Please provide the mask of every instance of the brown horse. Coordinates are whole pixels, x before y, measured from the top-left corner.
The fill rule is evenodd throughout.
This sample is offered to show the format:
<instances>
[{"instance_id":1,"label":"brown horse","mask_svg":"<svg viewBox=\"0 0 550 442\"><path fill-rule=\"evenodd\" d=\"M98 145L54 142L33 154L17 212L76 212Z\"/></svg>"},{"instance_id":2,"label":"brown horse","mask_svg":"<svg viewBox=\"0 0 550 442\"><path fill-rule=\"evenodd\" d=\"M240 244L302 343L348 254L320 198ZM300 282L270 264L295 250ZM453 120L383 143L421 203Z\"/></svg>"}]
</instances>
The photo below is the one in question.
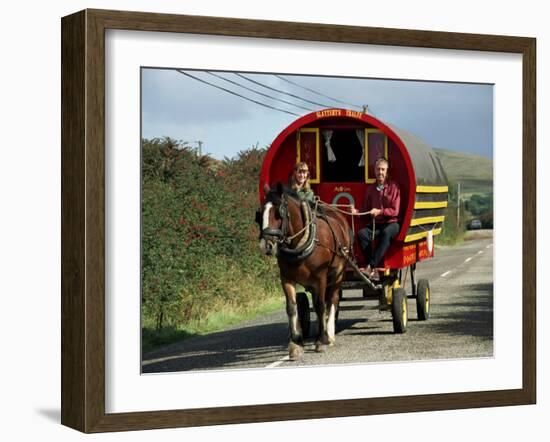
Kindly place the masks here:
<instances>
[{"instance_id":1,"label":"brown horse","mask_svg":"<svg viewBox=\"0 0 550 442\"><path fill-rule=\"evenodd\" d=\"M335 318L339 300L339 291L346 265L346 257L351 248L351 238L349 226L344 216L329 207L320 212L314 212L306 202L302 201L291 191L284 188L280 183L273 189L265 188L266 200L257 217L261 232L260 237L260 247L267 256L277 256L282 287L286 297L286 307L290 331L289 356L291 360L296 360L303 352L303 342L304 338L298 316L296 293L296 284L300 284L312 294L314 305L318 320L318 332L315 344L315 351L324 352L326 344L333 345L335 341Z\"/></svg>"}]
</instances>

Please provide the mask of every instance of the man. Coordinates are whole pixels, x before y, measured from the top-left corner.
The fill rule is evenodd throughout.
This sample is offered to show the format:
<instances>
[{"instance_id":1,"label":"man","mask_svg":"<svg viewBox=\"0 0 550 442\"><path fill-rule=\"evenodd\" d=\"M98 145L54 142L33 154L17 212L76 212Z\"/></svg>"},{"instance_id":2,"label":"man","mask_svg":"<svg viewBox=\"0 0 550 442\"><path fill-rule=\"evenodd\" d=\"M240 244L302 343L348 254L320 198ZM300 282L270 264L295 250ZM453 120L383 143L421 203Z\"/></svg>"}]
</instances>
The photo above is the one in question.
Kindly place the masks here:
<instances>
[{"instance_id":1,"label":"man","mask_svg":"<svg viewBox=\"0 0 550 442\"><path fill-rule=\"evenodd\" d=\"M361 269L370 279L379 279L377 268L380 264L384 255L388 248L392 239L398 234L400 227L398 220L400 204L400 191L398 185L388 179L389 162L383 157L377 160L374 168L376 180L376 185L371 185L367 189L363 206L363 212L366 212L375 221L375 228L373 232L372 223L358 232L358 239L366 260L367 268ZM378 242L376 249L372 252L373 233Z\"/></svg>"}]
</instances>

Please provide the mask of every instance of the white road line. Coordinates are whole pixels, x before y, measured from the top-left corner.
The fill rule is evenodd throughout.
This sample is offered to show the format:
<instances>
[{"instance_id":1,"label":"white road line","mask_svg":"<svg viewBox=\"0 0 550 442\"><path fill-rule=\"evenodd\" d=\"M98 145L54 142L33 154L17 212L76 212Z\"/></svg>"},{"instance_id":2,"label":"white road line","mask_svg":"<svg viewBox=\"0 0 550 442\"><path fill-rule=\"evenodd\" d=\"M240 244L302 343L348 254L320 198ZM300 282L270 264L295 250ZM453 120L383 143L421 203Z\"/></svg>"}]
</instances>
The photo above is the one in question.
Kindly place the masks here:
<instances>
[{"instance_id":1,"label":"white road line","mask_svg":"<svg viewBox=\"0 0 550 442\"><path fill-rule=\"evenodd\" d=\"M479 250L481 251L476 252L479 254L483 254L483 251Z\"/></svg>"},{"instance_id":2,"label":"white road line","mask_svg":"<svg viewBox=\"0 0 550 442\"><path fill-rule=\"evenodd\" d=\"M265 367L266 368L274 368L280 365L286 361L287 361L291 358L287 355L279 360Z\"/></svg>"},{"instance_id":3,"label":"white road line","mask_svg":"<svg viewBox=\"0 0 550 442\"><path fill-rule=\"evenodd\" d=\"M492 247L492 244L490 244L485 247L488 249Z\"/></svg>"},{"instance_id":4,"label":"white road line","mask_svg":"<svg viewBox=\"0 0 550 442\"><path fill-rule=\"evenodd\" d=\"M464 261L465 263L469 262L472 258L473 257L470 257L468 258Z\"/></svg>"},{"instance_id":5,"label":"white road line","mask_svg":"<svg viewBox=\"0 0 550 442\"><path fill-rule=\"evenodd\" d=\"M440 277L444 277L451 273L451 271L448 271L446 272L441 275L440 276Z\"/></svg>"}]
</instances>

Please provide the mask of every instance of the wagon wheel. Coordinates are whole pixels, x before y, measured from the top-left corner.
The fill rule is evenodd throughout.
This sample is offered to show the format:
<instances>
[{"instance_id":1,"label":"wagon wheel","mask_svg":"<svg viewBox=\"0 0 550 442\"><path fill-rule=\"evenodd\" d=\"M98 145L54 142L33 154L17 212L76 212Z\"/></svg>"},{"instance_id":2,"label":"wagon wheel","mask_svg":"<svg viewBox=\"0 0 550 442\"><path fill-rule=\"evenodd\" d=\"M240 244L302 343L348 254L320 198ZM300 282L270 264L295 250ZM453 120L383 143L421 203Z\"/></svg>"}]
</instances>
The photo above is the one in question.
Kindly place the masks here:
<instances>
[{"instance_id":1,"label":"wagon wheel","mask_svg":"<svg viewBox=\"0 0 550 442\"><path fill-rule=\"evenodd\" d=\"M298 317L302 331L302 335L304 339L309 338L310 326L310 309L309 300L305 292L300 292L296 294L297 303Z\"/></svg>"},{"instance_id":2,"label":"wagon wheel","mask_svg":"<svg viewBox=\"0 0 550 442\"><path fill-rule=\"evenodd\" d=\"M418 320L423 321L429 319L430 307L430 292L429 283L427 279L420 279L418 283L416 290L416 296L417 314Z\"/></svg>"},{"instance_id":3,"label":"wagon wheel","mask_svg":"<svg viewBox=\"0 0 550 442\"><path fill-rule=\"evenodd\" d=\"M393 322L394 332L400 334L405 333L407 325L408 315L407 296L405 290L402 288L396 288L393 290L392 309L392 316Z\"/></svg>"}]
</instances>

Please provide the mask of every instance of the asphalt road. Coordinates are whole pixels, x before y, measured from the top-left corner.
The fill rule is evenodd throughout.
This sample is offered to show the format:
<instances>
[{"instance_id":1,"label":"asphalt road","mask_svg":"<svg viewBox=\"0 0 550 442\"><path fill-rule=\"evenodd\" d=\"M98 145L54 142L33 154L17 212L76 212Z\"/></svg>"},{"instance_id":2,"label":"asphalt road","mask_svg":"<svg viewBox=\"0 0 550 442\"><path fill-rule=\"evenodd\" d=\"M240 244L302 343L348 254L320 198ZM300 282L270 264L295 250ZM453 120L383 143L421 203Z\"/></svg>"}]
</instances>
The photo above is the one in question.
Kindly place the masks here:
<instances>
[{"instance_id":1,"label":"asphalt road","mask_svg":"<svg viewBox=\"0 0 550 442\"><path fill-rule=\"evenodd\" d=\"M336 329L336 344L320 354L313 351L313 339L307 340L303 357L294 363L287 359L288 331L286 313L281 311L244 323L223 332L188 339L144 355L142 369L144 373L200 370L257 368L330 364L342 364L389 361L491 357L493 353L493 253L491 232L479 231L471 234L471 239L456 247L437 247L435 259L420 263L417 268L417 279L427 278L430 284L431 300L430 318L426 321L416 320L416 301L409 298L409 323L405 334L394 334L390 312L379 312L377 301L363 299L360 290L346 290L340 306L340 314ZM312 311L312 331L315 332L315 316ZM406 290L410 293L410 281L406 282Z\"/></svg>"}]
</instances>

